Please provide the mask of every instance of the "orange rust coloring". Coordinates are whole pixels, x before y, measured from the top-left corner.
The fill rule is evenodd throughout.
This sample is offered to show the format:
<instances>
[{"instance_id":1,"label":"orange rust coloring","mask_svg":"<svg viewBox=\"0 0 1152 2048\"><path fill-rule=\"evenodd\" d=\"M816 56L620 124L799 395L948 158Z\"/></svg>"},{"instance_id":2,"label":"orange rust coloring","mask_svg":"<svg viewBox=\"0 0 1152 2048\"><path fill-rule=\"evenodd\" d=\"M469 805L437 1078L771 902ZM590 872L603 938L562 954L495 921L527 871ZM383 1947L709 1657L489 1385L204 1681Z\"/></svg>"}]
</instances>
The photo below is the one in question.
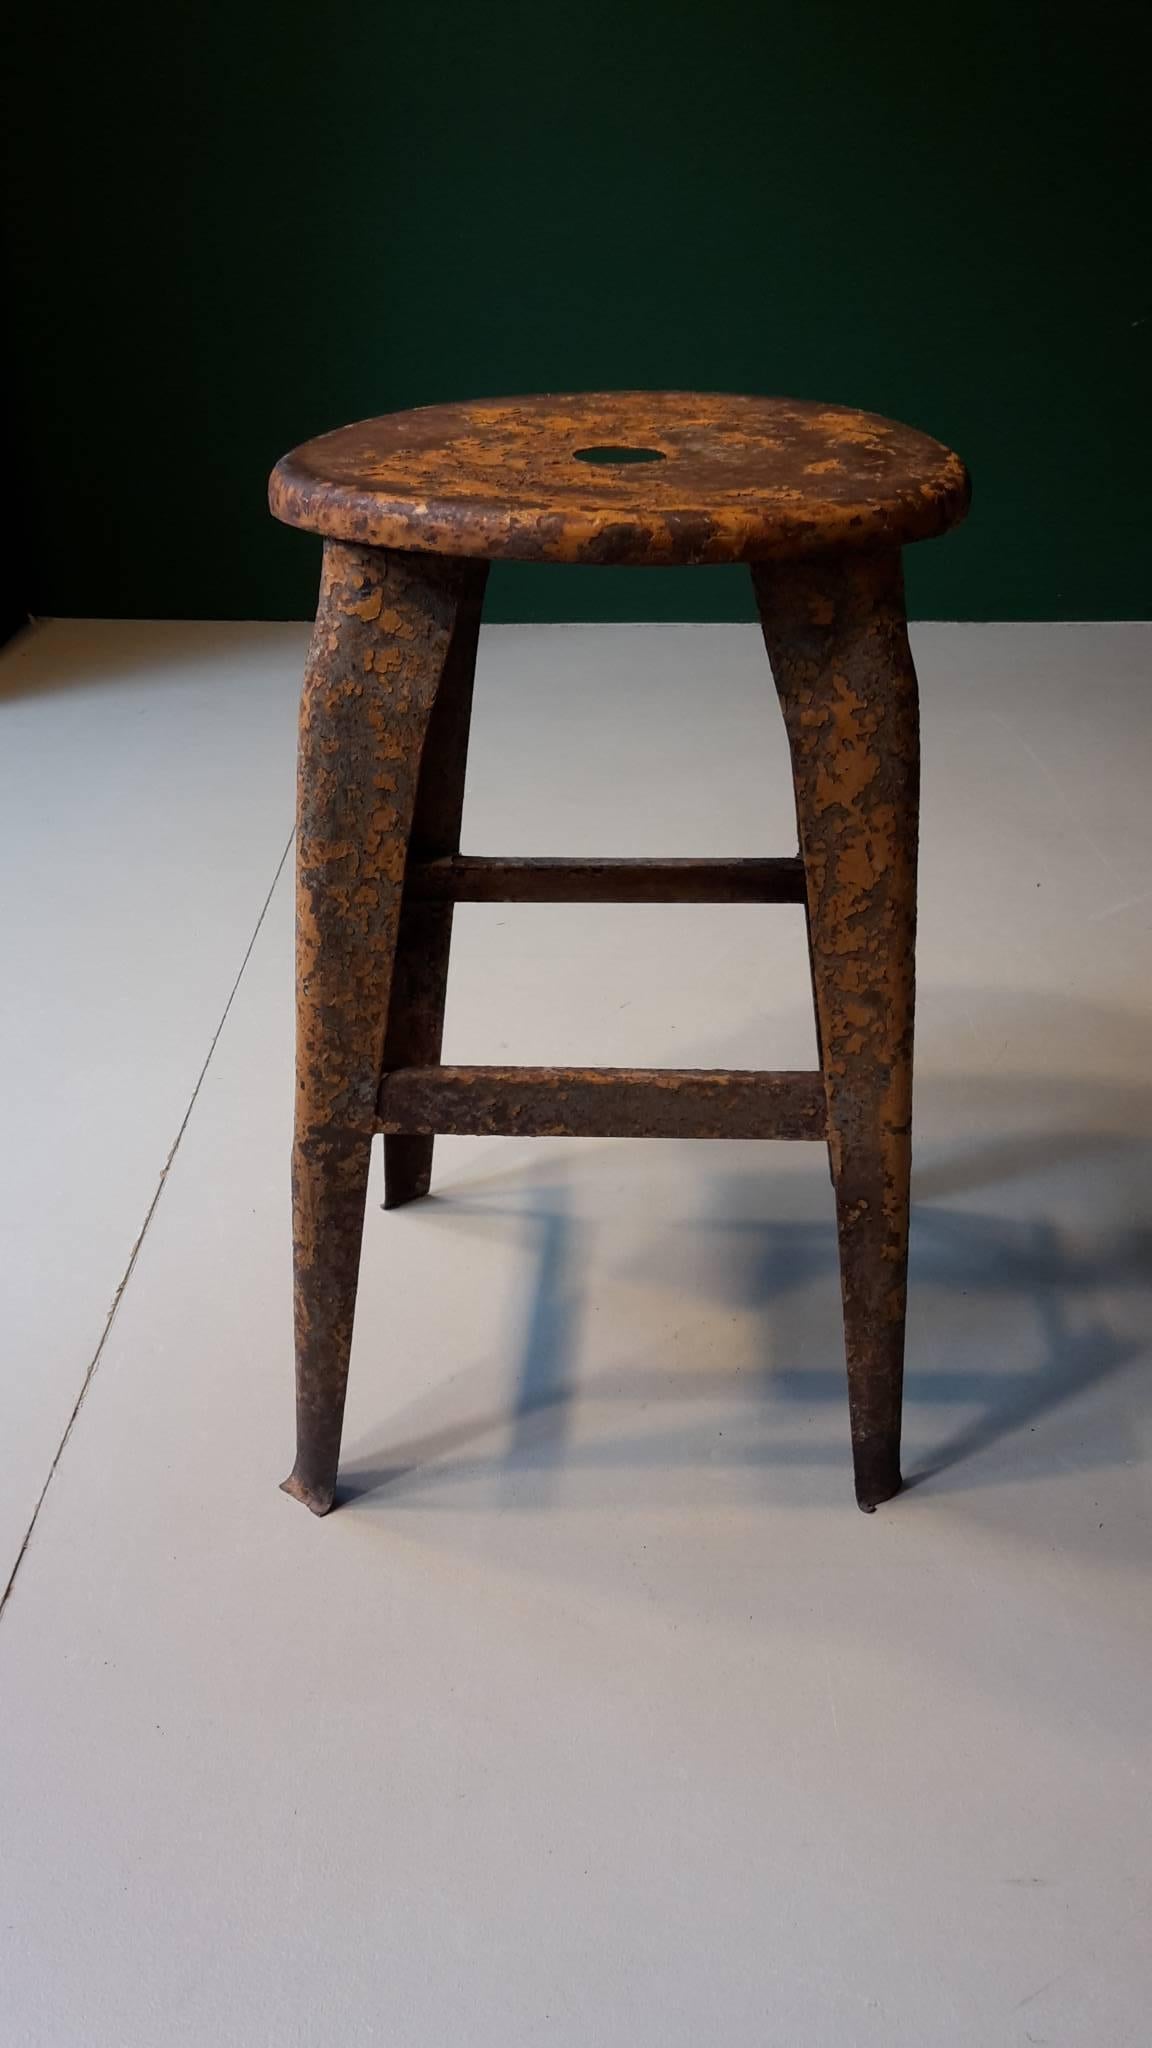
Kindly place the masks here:
<instances>
[{"instance_id":1,"label":"orange rust coloring","mask_svg":"<svg viewBox=\"0 0 1152 2048\"><path fill-rule=\"evenodd\" d=\"M898 1491L908 1232L919 765L917 689L906 633L902 576L898 555L886 554L754 570L757 601L790 743L801 846L807 876L810 941L835 1174L850 1404L858 1498L868 1508Z\"/></svg>"},{"instance_id":2,"label":"orange rust coloring","mask_svg":"<svg viewBox=\"0 0 1152 2048\"><path fill-rule=\"evenodd\" d=\"M963 515L969 493L966 472L956 455L924 434L887 419L796 400L711 394L634 392L533 397L430 406L340 428L293 451L273 471L269 499L277 518L329 537L377 546L473 557L634 564L745 561L805 556L815 549L896 545L941 533ZM578 449L657 449L666 459L652 463L580 461Z\"/></svg>"},{"instance_id":3,"label":"orange rust coloring","mask_svg":"<svg viewBox=\"0 0 1152 2048\"><path fill-rule=\"evenodd\" d=\"M909 652L899 548L952 526L967 510L968 482L959 459L925 436L875 416L795 401L644 392L435 406L339 430L285 457L270 482L275 513L326 538L321 596L302 699L299 758L297 1115L293 1163L298 1453L286 1490L322 1514L334 1498L372 1135L384 1131L387 1207L427 1193L436 1131L827 1139L836 1197L857 1500L869 1511L898 1490L908 1232L919 753L916 681ZM693 861L506 860L460 855L459 842L477 635L488 560L500 557L594 563L748 562L791 750L800 846L798 859ZM442 1068L440 1055L453 907L455 901L804 901L821 1065L814 1074ZM612 462L639 449L663 459Z\"/></svg>"}]
</instances>

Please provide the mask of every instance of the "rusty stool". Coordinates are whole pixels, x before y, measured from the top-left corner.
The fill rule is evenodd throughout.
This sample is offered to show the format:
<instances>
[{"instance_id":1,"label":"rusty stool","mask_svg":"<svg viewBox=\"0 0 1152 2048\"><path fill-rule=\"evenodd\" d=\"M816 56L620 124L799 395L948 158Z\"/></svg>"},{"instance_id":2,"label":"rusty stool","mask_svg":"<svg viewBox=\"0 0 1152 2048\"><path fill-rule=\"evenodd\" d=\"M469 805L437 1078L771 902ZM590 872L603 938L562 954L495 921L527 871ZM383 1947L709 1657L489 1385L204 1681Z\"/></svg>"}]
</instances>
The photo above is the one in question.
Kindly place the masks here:
<instances>
[{"instance_id":1,"label":"rusty stool","mask_svg":"<svg viewBox=\"0 0 1152 2048\"><path fill-rule=\"evenodd\" d=\"M297 1093L293 1168L298 1452L286 1490L321 1515L334 1501L372 1137L383 1131L388 1208L428 1192L435 1133L825 1139L835 1188L857 1501L867 1511L898 1492L908 1233L919 746L916 681L907 639L900 547L942 533L965 515L969 485L960 459L926 436L873 415L805 402L673 392L488 400L398 413L339 430L296 449L273 472L269 501L277 518L325 537L322 586L301 703L298 829ZM670 860L496 859L458 852L476 645L487 566L494 559L628 565L748 563L791 750L800 850L798 858ZM800 902L806 905L821 1066L813 1073L448 1067L439 1064L453 907L456 901Z\"/></svg>"}]
</instances>

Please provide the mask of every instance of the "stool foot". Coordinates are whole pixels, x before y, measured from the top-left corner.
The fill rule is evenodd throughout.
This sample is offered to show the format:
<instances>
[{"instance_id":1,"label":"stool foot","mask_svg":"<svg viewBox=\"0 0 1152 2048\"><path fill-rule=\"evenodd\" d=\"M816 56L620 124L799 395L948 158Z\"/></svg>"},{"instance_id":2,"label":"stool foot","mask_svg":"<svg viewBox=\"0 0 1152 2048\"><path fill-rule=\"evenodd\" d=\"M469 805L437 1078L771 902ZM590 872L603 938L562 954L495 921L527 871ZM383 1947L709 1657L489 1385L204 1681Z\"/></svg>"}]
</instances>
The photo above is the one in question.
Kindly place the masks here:
<instances>
[{"instance_id":1,"label":"stool foot","mask_svg":"<svg viewBox=\"0 0 1152 2048\"><path fill-rule=\"evenodd\" d=\"M901 1491L902 1483L899 1458L899 1440L892 1442L856 1441L853 1451L856 1500L859 1507L864 1513L872 1513L880 1505L893 1498Z\"/></svg>"},{"instance_id":2,"label":"stool foot","mask_svg":"<svg viewBox=\"0 0 1152 2048\"><path fill-rule=\"evenodd\" d=\"M332 1508L335 1492L335 1475L325 1487L319 1489L309 1483L303 1475L294 1469L291 1475L281 1483L281 1490L310 1509L317 1516L325 1516Z\"/></svg>"},{"instance_id":3,"label":"stool foot","mask_svg":"<svg viewBox=\"0 0 1152 2048\"><path fill-rule=\"evenodd\" d=\"M916 679L908 647L899 556L863 555L756 568L754 579L764 633L789 736L808 901L810 945L837 1212L851 1430L858 1502L866 1512L898 1492L908 1245L919 751Z\"/></svg>"}]
</instances>

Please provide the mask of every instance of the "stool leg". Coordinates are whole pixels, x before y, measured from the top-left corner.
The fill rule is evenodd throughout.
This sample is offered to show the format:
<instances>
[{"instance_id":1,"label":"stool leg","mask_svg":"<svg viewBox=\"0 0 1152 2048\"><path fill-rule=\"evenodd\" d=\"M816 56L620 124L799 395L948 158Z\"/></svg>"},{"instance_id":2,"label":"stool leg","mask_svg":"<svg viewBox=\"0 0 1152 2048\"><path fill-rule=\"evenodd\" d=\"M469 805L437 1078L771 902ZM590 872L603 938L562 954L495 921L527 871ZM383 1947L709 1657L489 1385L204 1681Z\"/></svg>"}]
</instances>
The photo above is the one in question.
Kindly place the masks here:
<instances>
[{"instance_id":1,"label":"stool leg","mask_svg":"<svg viewBox=\"0 0 1152 2048\"><path fill-rule=\"evenodd\" d=\"M322 1515L334 1496L356 1293L367 1183L406 858L424 744L472 565L330 542L325 549L320 599L301 700L297 837L297 1053L293 1194L298 1458L284 1489Z\"/></svg>"},{"instance_id":2,"label":"stool leg","mask_svg":"<svg viewBox=\"0 0 1152 2048\"><path fill-rule=\"evenodd\" d=\"M810 983L813 1001L818 1066L824 1071L824 1058L823 1039L820 1016L816 963L814 950L813 931L810 906L805 902L806 936L810 975ZM835 1175L830 1145L827 1150L829 1178L835 1188Z\"/></svg>"},{"instance_id":3,"label":"stool leg","mask_svg":"<svg viewBox=\"0 0 1152 2048\"><path fill-rule=\"evenodd\" d=\"M838 1223L851 1424L858 1503L868 1512L898 1491L908 1244L919 762L917 687L907 639L900 557L847 554L827 561L757 566L753 574L763 630L789 736L807 890L812 954Z\"/></svg>"},{"instance_id":4,"label":"stool leg","mask_svg":"<svg viewBox=\"0 0 1152 2048\"><path fill-rule=\"evenodd\" d=\"M428 860L450 856L459 851L476 654L488 563L470 562L441 682L429 723L417 790L408 858ZM406 896L402 902L383 1060L385 1069L440 1063L453 915L452 903L418 903ZM384 1137L385 1209L393 1209L426 1195L430 1187L434 1136L403 1135Z\"/></svg>"}]
</instances>

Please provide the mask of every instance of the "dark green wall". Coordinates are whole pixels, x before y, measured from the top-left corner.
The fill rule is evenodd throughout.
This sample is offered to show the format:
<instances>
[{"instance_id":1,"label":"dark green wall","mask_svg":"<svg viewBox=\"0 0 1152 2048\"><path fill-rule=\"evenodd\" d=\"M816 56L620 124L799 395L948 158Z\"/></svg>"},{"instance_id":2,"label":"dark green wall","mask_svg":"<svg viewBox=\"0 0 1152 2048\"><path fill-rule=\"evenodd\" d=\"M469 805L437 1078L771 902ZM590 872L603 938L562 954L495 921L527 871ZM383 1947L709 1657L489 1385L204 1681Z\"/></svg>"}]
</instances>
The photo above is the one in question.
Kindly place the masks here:
<instances>
[{"instance_id":1,"label":"dark green wall","mask_svg":"<svg viewBox=\"0 0 1152 2048\"><path fill-rule=\"evenodd\" d=\"M1148 5L981 4L660 0L390 5L384 0L205 0L203 5L65 0L24 11L19 40L8 275L14 288L13 471L30 504L31 607L51 613L297 617L312 608L318 544L274 526L263 509L265 472L286 446L355 416L441 398L549 389L667 385L799 394L852 403L906 418L960 449L977 482L972 522L954 538L914 551L912 601L919 615L988 618L1148 615L1148 138ZM747 617L742 573L503 569L494 579L493 614L506 617Z\"/></svg>"}]
</instances>

